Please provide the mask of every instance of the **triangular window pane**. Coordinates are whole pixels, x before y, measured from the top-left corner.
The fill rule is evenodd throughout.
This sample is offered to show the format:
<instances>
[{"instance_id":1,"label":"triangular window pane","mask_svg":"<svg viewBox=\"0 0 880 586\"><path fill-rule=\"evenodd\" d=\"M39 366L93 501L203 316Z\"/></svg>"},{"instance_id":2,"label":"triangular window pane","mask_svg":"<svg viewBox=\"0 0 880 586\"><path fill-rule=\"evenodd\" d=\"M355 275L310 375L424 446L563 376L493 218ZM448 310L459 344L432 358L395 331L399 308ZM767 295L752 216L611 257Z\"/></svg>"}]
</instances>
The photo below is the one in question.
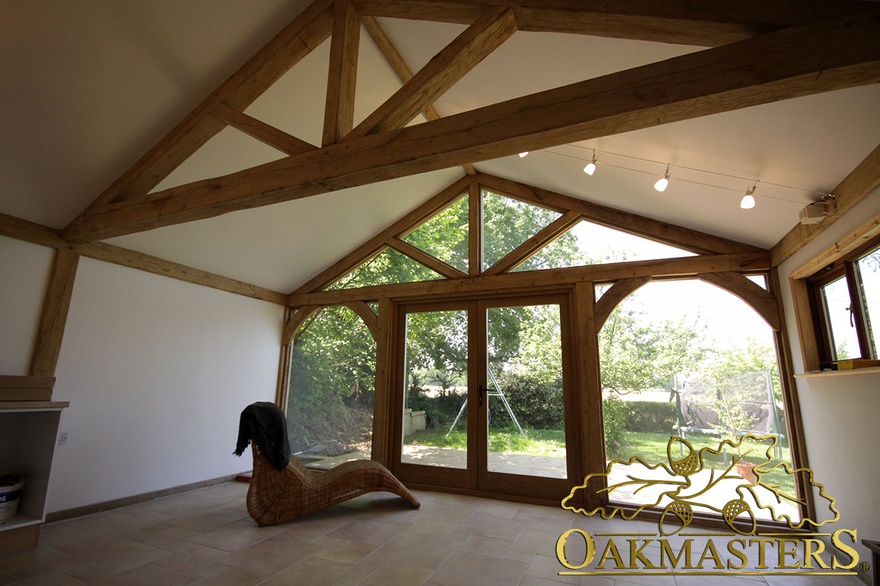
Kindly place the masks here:
<instances>
[{"instance_id":1,"label":"triangular window pane","mask_svg":"<svg viewBox=\"0 0 880 586\"><path fill-rule=\"evenodd\" d=\"M560 213L504 196L484 189L482 193L483 215L483 252L484 268L490 267L531 237L561 216Z\"/></svg>"},{"instance_id":2,"label":"triangular window pane","mask_svg":"<svg viewBox=\"0 0 880 586\"><path fill-rule=\"evenodd\" d=\"M412 282L437 280L444 278L434 271L393 249L388 248L368 262L361 265L329 287L328 290L350 289L354 288Z\"/></svg>"},{"instance_id":3,"label":"triangular window pane","mask_svg":"<svg viewBox=\"0 0 880 586\"><path fill-rule=\"evenodd\" d=\"M695 256L695 253L672 246L586 221L581 221L513 270L515 271L537 270L596 264Z\"/></svg>"},{"instance_id":4,"label":"triangular window pane","mask_svg":"<svg viewBox=\"0 0 880 586\"><path fill-rule=\"evenodd\" d=\"M406 242L415 246L463 272L468 273L468 242L469 232L468 197L462 197L452 204L423 223L415 230L403 238Z\"/></svg>"}]
</instances>

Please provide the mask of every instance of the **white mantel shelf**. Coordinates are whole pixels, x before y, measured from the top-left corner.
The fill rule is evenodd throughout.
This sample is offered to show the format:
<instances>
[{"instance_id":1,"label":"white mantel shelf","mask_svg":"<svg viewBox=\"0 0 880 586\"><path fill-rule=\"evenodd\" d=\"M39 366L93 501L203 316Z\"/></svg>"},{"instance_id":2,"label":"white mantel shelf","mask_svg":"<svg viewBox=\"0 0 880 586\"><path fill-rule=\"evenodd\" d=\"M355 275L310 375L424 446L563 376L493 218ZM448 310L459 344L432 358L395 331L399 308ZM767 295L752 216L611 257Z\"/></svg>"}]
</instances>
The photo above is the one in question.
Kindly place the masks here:
<instances>
[{"instance_id":1,"label":"white mantel shelf","mask_svg":"<svg viewBox=\"0 0 880 586\"><path fill-rule=\"evenodd\" d=\"M814 371L803 373L798 373L794 374L794 378L815 378L832 377L847 376L871 374L880 374L880 367L870 367L868 368L853 369L847 370L825 371Z\"/></svg>"}]
</instances>

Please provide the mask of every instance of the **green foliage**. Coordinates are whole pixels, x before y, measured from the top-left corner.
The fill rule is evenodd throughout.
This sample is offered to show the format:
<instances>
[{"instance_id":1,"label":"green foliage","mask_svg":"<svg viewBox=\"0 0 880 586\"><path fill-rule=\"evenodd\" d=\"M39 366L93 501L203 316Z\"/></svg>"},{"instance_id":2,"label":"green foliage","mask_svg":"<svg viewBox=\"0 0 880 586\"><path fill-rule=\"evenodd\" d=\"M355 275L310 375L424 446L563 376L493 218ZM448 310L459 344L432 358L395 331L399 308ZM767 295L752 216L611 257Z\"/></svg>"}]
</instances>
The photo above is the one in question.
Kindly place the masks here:
<instances>
[{"instance_id":1,"label":"green foliage","mask_svg":"<svg viewBox=\"0 0 880 586\"><path fill-rule=\"evenodd\" d=\"M406 242L423 250L463 272L467 272L469 263L469 247L468 243L469 229L468 198L462 197L403 238Z\"/></svg>"},{"instance_id":2,"label":"green foliage","mask_svg":"<svg viewBox=\"0 0 880 586\"><path fill-rule=\"evenodd\" d=\"M563 391L561 377L549 382L539 375L518 375L511 373L504 373L498 376L499 385L504 392L513 412L521 426L538 429L564 429ZM490 429L516 429L500 398L490 397Z\"/></svg>"},{"instance_id":3,"label":"green foliage","mask_svg":"<svg viewBox=\"0 0 880 586\"><path fill-rule=\"evenodd\" d=\"M482 194L484 229L483 245L484 249L484 267L490 267L522 243L558 218L561 215L557 212L526 203L489 191L484 190Z\"/></svg>"},{"instance_id":4,"label":"green foliage","mask_svg":"<svg viewBox=\"0 0 880 586\"><path fill-rule=\"evenodd\" d=\"M658 388L667 388L676 373L689 371L707 355L709 344L705 337L705 326L700 327L698 317L692 323L667 321L658 325L647 320L644 312L634 309L629 300L615 307L599 334L600 366L603 388L622 393Z\"/></svg>"},{"instance_id":5,"label":"green foliage","mask_svg":"<svg viewBox=\"0 0 880 586\"><path fill-rule=\"evenodd\" d=\"M623 459L628 458L629 444L626 429L627 409L624 401L612 395L603 400L604 433L607 459Z\"/></svg>"},{"instance_id":6,"label":"green foliage","mask_svg":"<svg viewBox=\"0 0 880 586\"><path fill-rule=\"evenodd\" d=\"M334 429L347 429L351 427L351 409L372 412L375 382L375 360L376 348L372 337L360 318L345 306L323 309L307 321L298 333L293 345L288 405L288 426L294 450L301 449L310 443L334 439L350 445L363 438L349 438L327 437L335 434Z\"/></svg>"}]
</instances>

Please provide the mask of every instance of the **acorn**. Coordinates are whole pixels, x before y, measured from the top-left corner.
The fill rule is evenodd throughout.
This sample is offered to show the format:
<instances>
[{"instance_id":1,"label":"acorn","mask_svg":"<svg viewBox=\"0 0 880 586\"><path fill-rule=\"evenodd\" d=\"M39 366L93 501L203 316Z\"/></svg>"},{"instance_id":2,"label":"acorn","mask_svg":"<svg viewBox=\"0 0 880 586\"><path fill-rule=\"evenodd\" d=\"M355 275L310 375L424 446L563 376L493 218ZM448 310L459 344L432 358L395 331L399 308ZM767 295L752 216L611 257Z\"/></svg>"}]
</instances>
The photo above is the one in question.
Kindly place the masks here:
<instances>
[{"instance_id":1,"label":"acorn","mask_svg":"<svg viewBox=\"0 0 880 586\"><path fill-rule=\"evenodd\" d=\"M726 503L722 509L722 515L727 525L736 532L745 535L751 535L755 533L757 527L755 517L749 504L742 499L735 499ZM750 531L745 531L735 525L733 521L746 512L750 522Z\"/></svg>"},{"instance_id":2,"label":"acorn","mask_svg":"<svg viewBox=\"0 0 880 586\"><path fill-rule=\"evenodd\" d=\"M700 465L698 454L688 442L678 437L671 437L667 445L667 454L672 470L678 475L688 477L699 469ZM674 443L682 444L687 448L688 452L683 458L677 460L673 459L672 453L673 449L672 447Z\"/></svg>"},{"instance_id":3,"label":"acorn","mask_svg":"<svg viewBox=\"0 0 880 586\"><path fill-rule=\"evenodd\" d=\"M659 521L659 527L661 534L665 536L674 535L690 524L693 519L693 510L690 504L686 502L678 500L673 500L664 508ZM682 525L670 533L664 530L664 521L670 513L676 516Z\"/></svg>"}]
</instances>

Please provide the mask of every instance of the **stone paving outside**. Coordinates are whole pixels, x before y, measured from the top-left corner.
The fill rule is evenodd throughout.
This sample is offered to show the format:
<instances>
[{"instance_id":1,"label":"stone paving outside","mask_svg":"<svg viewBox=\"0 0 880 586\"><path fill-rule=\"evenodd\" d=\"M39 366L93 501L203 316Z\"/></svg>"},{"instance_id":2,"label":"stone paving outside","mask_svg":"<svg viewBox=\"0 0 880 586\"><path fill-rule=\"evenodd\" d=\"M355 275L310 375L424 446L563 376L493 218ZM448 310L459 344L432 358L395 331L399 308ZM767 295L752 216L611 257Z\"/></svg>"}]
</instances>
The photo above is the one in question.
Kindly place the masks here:
<instances>
[{"instance_id":1,"label":"stone paving outside","mask_svg":"<svg viewBox=\"0 0 880 586\"><path fill-rule=\"evenodd\" d=\"M549 478L566 478L565 459L542 456L533 456L525 454L491 452L489 458L490 472L511 473ZM415 445L405 445L402 459L405 463L454 468L466 468L466 451L462 449ZM667 497L660 498L662 492L671 490L670 485L658 485L640 489L644 483L633 483L614 491L613 502L638 504L651 504L660 499L659 507L666 506L671 500ZM730 500L738 498L734 489L746 481L736 477L719 481L715 487L700 495L699 502L720 509ZM608 484L616 484L629 481L628 476L644 479L659 480L667 476L663 470L651 470L639 465L627 466L613 466ZM319 460L308 466L327 470L347 460L369 459L369 452L363 451ZM797 509L786 503L777 503L762 487L757 487L757 492L764 495L762 501L772 503L777 516L784 513L796 520L800 518ZM708 485L712 478L708 469L691 476L692 488L682 494L691 494ZM769 510L752 507L756 518L768 520L772 518ZM583 479L573 480L572 487L582 483ZM714 477L716 480L723 470L717 470ZM694 508L703 512L712 512L708 509Z\"/></svg>"}]
</instances>

